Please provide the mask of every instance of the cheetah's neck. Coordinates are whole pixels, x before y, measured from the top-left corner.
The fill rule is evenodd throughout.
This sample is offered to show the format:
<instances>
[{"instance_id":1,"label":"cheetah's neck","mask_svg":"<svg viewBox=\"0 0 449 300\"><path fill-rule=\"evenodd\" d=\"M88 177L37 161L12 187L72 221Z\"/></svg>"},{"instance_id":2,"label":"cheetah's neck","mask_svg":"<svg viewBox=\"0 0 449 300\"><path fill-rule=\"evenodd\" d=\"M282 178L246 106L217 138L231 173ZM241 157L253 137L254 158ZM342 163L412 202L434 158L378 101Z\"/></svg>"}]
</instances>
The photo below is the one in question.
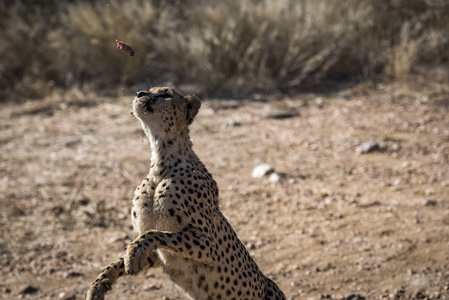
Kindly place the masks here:
<instances>
[{"instance_id":1,"label":"cheetah's neck","mask_svg":"<svg viewBox=\"0 0 449 300\"><path fill-rule=\"evenodd\" d=\"M176 161L184 158L188 159L197 158L196 154L193 151L188 129L186 129L177 135L173 135L169 137L165 137L149 134L148 133L151 147L151 166L150 171L153 176L163 178L166 173L170 171L171 166L173 166Z\"/></svg>"}]
</instances>

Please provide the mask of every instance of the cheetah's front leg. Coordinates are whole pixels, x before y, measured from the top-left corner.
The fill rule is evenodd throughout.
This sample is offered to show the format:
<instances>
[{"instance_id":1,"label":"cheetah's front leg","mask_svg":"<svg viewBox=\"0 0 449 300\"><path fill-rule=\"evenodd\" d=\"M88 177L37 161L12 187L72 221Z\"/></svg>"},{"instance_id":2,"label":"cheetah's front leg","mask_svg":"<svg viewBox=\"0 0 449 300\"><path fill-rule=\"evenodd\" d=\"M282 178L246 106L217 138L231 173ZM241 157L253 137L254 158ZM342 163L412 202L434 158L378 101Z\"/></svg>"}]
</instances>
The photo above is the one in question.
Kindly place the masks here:
<instances>
[{"instance_id":1,"label":"cheetah's front leg","mask_svg":"<svg viewBox=\"0 0 449 300\"><path fill-rule=\"evenodd\" d=\"M118 278L123 276L128 275L125 270L124 263L124 259L123 257L116 261L117 262L112 263L105 268L101 272L88 290L86 300L103 300L106 292L112 289L112 286ZM149 254L149 260L154 262L151 264L143 265L143 269L147 269L153 267L157 267L161 265L156 252L154 252Z\"/></svg>"},{"instance_id":2,"label":"cheetah's front leg","mask_svg":"<svg viewBox=\"0 0 449 300\"><path fill-rule=\"evenodd\" d=\"M127 252L124 258L125 271L129 274L135 274L142 271L144 266L152 263L151 253L158 249L167 250L183 256L183 257L198 261L208 265L213 263L212 254L211 239L198 232L190 230L185 230L181 232L168 232L153 230L144 233L135 239L132 243L128 245Z\"/></svg>"},{"instance_id":3,"label":"cheetah's front leg","mask_svg":"<svg viewBox=\"0 0 449 300\"><path fill-rule=\"evenodd\" d=\"M86 299L91 300L104 299L104 294L108 291L112 289L112 284L120 277L125 274L124 263L123 257L117 261L112 263L102 270L102 271L93 283L88 291Z\"/></svg>"}]
</instances>

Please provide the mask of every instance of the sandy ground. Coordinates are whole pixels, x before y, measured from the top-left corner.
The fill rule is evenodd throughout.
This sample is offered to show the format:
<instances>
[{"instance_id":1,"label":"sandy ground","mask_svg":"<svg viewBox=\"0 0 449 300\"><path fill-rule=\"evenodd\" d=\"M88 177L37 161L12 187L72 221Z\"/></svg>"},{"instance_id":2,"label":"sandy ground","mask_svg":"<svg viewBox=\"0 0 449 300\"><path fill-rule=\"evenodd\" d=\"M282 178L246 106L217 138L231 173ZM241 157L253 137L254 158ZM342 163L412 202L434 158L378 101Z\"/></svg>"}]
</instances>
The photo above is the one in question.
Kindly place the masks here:
<instances>
[{"instance_id":1,"label":"sandy ground","mask_svg":"<svg viewBox=\"0 0 449 300\"><path fill-rule=\"evenodd\" d=\"M265 274L274 279L290 299L449 299L449 111L448 88L444 86L405 87L407 86L360 87L325 94L259 95L247 100L204 100L202 108L191 129L194 148L218 183L221 195L221 209ZM0 112L0 149L1 253L0 294L3 299L83 299L87 289L103 267L123 254L125 246L136 236L131 227L130 215L131 199L135 187L148 172L150 155L149 146L137 122L129 113L132 96L110 99L74 93L19 105L3 103ZM138 276L121 278L106 299L184 299L182 295L160 270L150 270ZM267 177L256 179L251 176L253 168L262 163L271 164L280 176L278 181L270 182Z\"/></svg>"}]
</instances>

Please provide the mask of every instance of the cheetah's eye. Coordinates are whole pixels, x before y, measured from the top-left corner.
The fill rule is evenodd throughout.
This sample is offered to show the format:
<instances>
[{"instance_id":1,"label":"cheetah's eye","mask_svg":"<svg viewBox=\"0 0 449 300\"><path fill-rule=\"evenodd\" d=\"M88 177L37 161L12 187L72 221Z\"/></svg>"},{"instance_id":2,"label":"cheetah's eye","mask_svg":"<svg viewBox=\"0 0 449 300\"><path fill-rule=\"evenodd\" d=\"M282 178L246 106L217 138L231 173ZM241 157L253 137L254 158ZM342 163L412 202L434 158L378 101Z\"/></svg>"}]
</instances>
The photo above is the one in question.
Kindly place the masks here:
<instances>
[{"instance_id":1,"label":"cheetah's eye","mask_svg":"<svg viewBox=\"0 0 449 300\"><path fill-rule=\"evenodd\" d=\"M163 93L165 94L158 95L155 97L165 99L173 97L172 96L172 95L168 93Z\"/></svg>"}]
</instances>

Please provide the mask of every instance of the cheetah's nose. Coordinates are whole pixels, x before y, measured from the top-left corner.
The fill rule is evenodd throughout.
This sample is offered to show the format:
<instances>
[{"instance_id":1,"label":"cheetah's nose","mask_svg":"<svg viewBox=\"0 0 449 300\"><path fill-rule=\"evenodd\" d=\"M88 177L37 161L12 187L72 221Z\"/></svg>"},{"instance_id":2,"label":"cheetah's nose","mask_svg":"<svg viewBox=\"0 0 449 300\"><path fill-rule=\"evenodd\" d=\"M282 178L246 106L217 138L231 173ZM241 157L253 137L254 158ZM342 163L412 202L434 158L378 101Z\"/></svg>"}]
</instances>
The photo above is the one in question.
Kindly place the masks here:
<instances>
[{"instance_id":1,"label":"cheetah's nose","mask_svg":"<svg viewBox=\"0 0 449 300\"><path fill-rule=\"evenodd\" d=\"M137 94L137 98L143 97L144 96L148 96L149 94L149 92L140 91L135 94Z\"/></svg>"}]
</instances>

